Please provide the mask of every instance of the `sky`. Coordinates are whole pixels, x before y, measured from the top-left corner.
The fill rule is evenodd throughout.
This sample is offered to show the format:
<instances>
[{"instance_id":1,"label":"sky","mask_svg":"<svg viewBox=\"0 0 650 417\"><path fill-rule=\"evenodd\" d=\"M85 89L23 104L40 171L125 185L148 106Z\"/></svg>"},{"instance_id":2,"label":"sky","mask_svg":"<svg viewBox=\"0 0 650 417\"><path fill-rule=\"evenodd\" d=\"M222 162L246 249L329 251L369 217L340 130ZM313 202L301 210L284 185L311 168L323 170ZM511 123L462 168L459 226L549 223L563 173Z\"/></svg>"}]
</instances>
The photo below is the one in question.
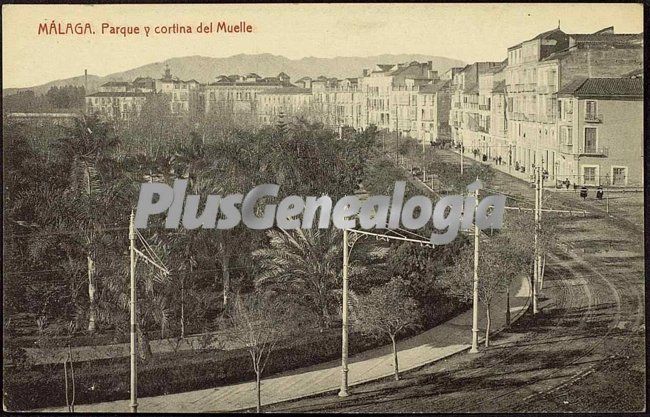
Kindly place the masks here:
<instances>
[{"instance_id":1,"label":"sky","mask_svg":"<svg viewBox=\"0 0 650 417\"><path fill-rule=\"evenodd\" d=\"M459 59L467 63L478 61L499 61L505 59L507 48L558 26L568 33L589 33L613 25L617 33L639 33L643 31L643 9L641 4L602 3L554 4L550 3L490 4L343 4L151 5L2 5L3 87L28 87L59 79L82 75L85 68L91 74L103 76L174 57L197 55L213 57L225 57L240 54L271 53L293 59L308 57L364 56L407 53L433 55ZM213 22L213 28L220 20L234 25L242 21L253 26L253 33L153 34L155 26L189 25L194 33L200 23ZM39 24L53 22L62 24L89 23L96 34L39 35ZM102 23L119 26L151 27L149 37L144 34L124 36L100 33Z\"/></svg>"}]
</instances>

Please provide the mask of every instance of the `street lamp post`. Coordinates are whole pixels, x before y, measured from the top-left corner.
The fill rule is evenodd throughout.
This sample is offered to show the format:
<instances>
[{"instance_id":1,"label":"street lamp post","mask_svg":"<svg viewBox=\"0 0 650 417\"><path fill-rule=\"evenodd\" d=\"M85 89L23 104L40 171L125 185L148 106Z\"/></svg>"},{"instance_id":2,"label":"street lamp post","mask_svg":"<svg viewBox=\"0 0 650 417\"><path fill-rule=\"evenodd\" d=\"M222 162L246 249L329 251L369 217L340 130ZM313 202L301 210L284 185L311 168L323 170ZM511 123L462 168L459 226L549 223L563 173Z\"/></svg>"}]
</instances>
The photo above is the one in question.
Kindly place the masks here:
<instances>
[{"instance_id":1,"label":"street lamp post","mask_svg":"<svg viewBox=\"0 0 650 417\"><path fill-rule=\"evenodd\" d=\"M367 236L371 236L381 240L395 240L416 243L422 246L434 248L435 246L428 239L411 232L401 230L388 230L398 236L374 233L362 230L350 229L343 229L343 258L342 313L342 362L341 371L342 373L340 390L338 394L341 398L349 395L348 386L348 332L349 328L348 319L348 271L349 255L353 246L360 237ZM353 238L349 239L350 233L354 234Z\"/></svg>"},{"instance_id":2,"label":"street lamp post","mask_svg":"<svg viewBox=\"0 0 650 417\"><path fill-rule=\"evenodd\" d=\"M137 413L137 368L136 345L136 291L135 268L136 255L135 248L135 239L134 214L132 210L130 217L129 230L130 252L130 368L131 376L130 381L131 411Z\"/></svg>"},{"instance_id":3,"label":"street lamp post","mask_svg":"<svg viewBox=\"0 0 650 417\"><path fill-rule=\"evenodd\" d=\"M475 222L474 225L474 263L473 286L473 310L472 333L472 346L469 353L478 353L478 302L479 302L478 298L479 280L478 273L479 251L479 229ZM477 187L475 191L475 201L474 216L476 219L476 214L478 207L478 200L479 196Z\"/></svg>"},{"instance_id":4,"label":"street lamp post","mask_svg":"<svg viewBox=\"0 0 650 417\"><path fill-rule=\"evenodd\" d=\"M464 145L462 140L461 138L460 156L460 171L461 177L463 174L463 166L464 162L463 161Z\"/></svg>"},{"instance_id":5,"label":"street lamp post","mask_svg":"<svg viewBox=\"0 0 650 417\"><path fill-rule=\"evenodd\" d=\"M349 254L348 233L348 229L343 229L343 266L342 273L343 277L342 290L342 351L341 374L341 386L338 395L340 397L346 397L349 395L348 386L348 329L348 261Z\"/></svg>"},{"instance_id":6,"label":"street lamp post","mask_svg":"<svg viewBox=\"0 0 650 417\"><path fill-rule=\"evenodd\" d=\"M142 252L137 249L135 244L136 236L147 246L148 245L142 236L136 229L134 212L131 210L129 225L129 240L130 244L129 248L130 256L130 398L130 405L132 413L136 413L138 408L137 399L137 369L136 342L137 317L136 276L135 272L136 264L136 256L142 259L150 265L156 268L166 275L169 275L169 271L155 254L149 250L149 255Z\"/></svg>"},{"instance_id":7,"label":"street lamp post","mask_svg":"<svg viewBox=\"0 0 650 417\"><path fill-rule=\"evenodd\" d=\"M539 277L539 260L538 237L540 214L540 202L541 198L540 187L541 177L540 172L541 166L535 166L535 200L534 223L534 268L532 288L532 298L533 314L538 314L537 284Z\"/></svg>"}]
</instances>

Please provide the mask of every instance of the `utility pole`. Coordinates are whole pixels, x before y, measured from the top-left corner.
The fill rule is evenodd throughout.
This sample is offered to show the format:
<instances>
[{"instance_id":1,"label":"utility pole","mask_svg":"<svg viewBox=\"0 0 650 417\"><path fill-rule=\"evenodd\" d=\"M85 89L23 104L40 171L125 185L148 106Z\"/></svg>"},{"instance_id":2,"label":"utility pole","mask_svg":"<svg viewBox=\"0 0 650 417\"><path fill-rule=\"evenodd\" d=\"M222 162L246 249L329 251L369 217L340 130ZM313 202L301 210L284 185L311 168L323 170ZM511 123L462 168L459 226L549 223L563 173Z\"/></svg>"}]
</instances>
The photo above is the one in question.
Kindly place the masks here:
<instances>
[{"instance_id":1,"label":"utility pole","mask_svg":"<svg viewBox=\"0 0 650 417\"><path fill-rule=\"evenodd\" d=\"M130 253L130 342L130 370L131 374L130 383L131 402L130 406L133 413L137 413L137 368L136 345L136 290L135 267L136 258L135 245L135 237L134 214L131 210L129 229Z\"/></svg>"},{"instance_id":2,"label":"utility pole","mask_svg":"<svg viewBox=\"0 0 650 417\"><path fill-rule=\"evenodd\" d=\"M470 353L478 353L478 305L479 301L478 298L479 280L478 273L479 251L479 229L476 223L476 214L478 207L479 191L478 193L478 186L475 191L474 225L474 264L473 287L473 312L472 335L472 345Z\"/></svg>"},{"instance_id":3,"label":"utility pole","mask_svg":"<svg viewBox=\"0 0 650 417\"><path fill-rule=\"evenodd\" d=\"M396 148L396 158L399 166L400 161L399 160L399 118L398 113L399 115L399 110L396 106L396 143L397 141Z\"/></svg>"},{"instance_id":4,"label":"utility pole","mask_svg":"<svg viewBox=\"0 0 650 417\"><path fill-rule=\"evenodd\" d=\"M543 184L545 177L543 166L544 161L542 160L538 175L539 179L539 190L538 194L539 206L537 221L537 229L539 234L542 228L541 223L541 218L543 210L542 208L543 202ZM537 243L537 291L540 291L543 278L543 265L541 252L539 249L539 241Z\"/></svg>"},{"instance_id":5,"label":"utility pole","mask_svg":"<svg viewBox=\"0 0 650 417\"><path fill-rule=\"evenodd\" d=\"M540 167L536 165L534 174L535 180L535 200L534 223L534 269L532 287L532 298L533 314L538 314L537 293L537 286L539 270L538 259L538 234L539 224L540 202L540 194L539 190L540 180Z\"/></svg>"},{"instance_id":6,"label":"utility pole","mask_svg":"<svg viewBox=\"0 0 650 417\"><path fill-rule=\"evenodd\" d=\"M342 319L342 364L341 387L338 395L341 397L345 397L349 395L348 392L348 231L344 227L343 234L343 272Z\"/></svg>"},{"instance_id":7,"label":"utility pole","mask_svg":"<svg viewBox=\"0 0 650 417\"><path fill-rule=\"evenodd\" d=\"M460 171L461 177L463 174L463 161L464 145L461 139L460 156Z\"/></svg>"}]
</instances>

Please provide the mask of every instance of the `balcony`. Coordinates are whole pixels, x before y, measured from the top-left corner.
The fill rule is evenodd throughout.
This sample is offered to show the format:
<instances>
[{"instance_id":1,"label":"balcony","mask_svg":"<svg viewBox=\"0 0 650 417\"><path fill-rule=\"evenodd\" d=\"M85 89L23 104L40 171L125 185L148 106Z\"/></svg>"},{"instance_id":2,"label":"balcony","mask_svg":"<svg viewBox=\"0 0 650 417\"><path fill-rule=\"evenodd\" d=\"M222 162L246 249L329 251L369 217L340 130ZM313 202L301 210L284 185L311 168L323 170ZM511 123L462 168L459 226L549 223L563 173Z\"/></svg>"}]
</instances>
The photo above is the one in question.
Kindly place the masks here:
<instances>
[{"instance_id":1,"label":"balcony","mask_svg":"<svg viewBox=\"0 0 650 417\"><path fill-rule=\"evenodd\" d=\"M461 107L461 103L455 102L453 105L454 108L460 109Z\"/></svg>"},{"instance_id":2,"label":"balcony","mask_svg":"<svg viewBox=\"0 0 650 417\"><path fill-rule=\"evenodd\" d=\"M578 153L580 157L581 156L588 156L603 157L607 157L608 155L608 148L604 147L587 147L585 148L579 149Z\"/></svg>"},{"instance_id":3,"label":"balcony","mask_svg":"<svg viewBox=\"0 0 650 417\"><path fill-rule=\"evenodd\" d=\"M488 111L490 110L490 105L486 104L483 104L479 105L479 110L483 110Z\"/></svg>"},{"instance_id":4,"label":"balcony","mask_svg":"<svg viewBox=\"0 0 650 417\"><path fill-rule=\"evenodd\" d=\"M489 129L488 127L480 126L481 125L477 126L477 131L485 133L489 133Z\"/></svg>"},{"instance_id":5,"label":"balcony","mask_svg":"<svg viewBox=\"0 0 650 417\"><path fill-rule=\"evenodd\" d=\"M585 122L594 123L602 123L603 119L603 118L602 114L591 114L587 113L586 115L585 113Z\"/></svg>"}]
</instances>

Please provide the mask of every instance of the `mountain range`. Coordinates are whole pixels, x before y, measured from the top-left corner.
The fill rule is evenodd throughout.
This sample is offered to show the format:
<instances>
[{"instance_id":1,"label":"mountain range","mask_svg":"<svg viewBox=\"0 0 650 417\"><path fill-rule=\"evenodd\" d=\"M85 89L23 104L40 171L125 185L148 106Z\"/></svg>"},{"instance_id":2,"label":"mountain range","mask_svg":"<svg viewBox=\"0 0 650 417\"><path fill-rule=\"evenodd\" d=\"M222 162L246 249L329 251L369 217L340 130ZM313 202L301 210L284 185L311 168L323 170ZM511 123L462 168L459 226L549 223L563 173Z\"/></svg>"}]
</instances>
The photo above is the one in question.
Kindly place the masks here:
<instances>
[{"instance_id":1,"label":"mountain range","mask_svg":"<svg viewBox=\"0 0 650 417\"><path fill-rule=\"evenodd\" d=\"M444 57L415 54L406 54L392 55L388 54L365 57L344 57L326 58L308 57L294 60L281 56L269 54L240 54L229 57L221 58L198 56L177 57L104 76L88 75L88 92L96 91L99 86L108 81L130 81L138 77L149 77L160 78L168 64L172 74L184 80L195 79L201 83L212 82L219 75L256 73L263 77L276 75L281 72L287 73L293 81L305 76L316 77L320 75L341 78L361 76L363 69L373 67L377 64L390 64L415 61L423 62L432 61L434 68L441 74L452 67L465 66L462 61ZM41 85L22 88L11 88L3 89L3 96L25 90L31 90L38 94L44 94L52 87L69 85L84 86L84 75L53 81Z\"/></svg>"}]
</instances>

